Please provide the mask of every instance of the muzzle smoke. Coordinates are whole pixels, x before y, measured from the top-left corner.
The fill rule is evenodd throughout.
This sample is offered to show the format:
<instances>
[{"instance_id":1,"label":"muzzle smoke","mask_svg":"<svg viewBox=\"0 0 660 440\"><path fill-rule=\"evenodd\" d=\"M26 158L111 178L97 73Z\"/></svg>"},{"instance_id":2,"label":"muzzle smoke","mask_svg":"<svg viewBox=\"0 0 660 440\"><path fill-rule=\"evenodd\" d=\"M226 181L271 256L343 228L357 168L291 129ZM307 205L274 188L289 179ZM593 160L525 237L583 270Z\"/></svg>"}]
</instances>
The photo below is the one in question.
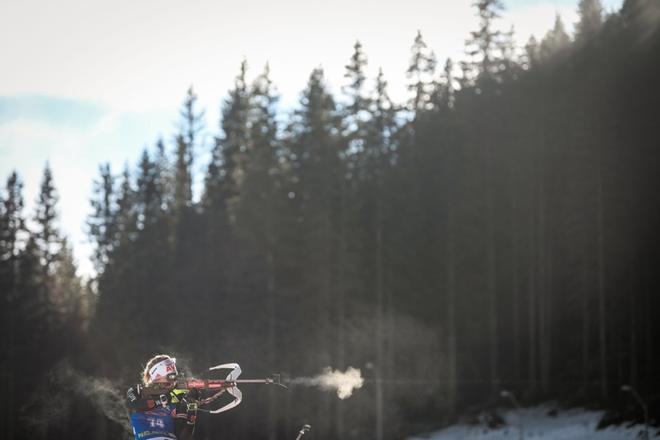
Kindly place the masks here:
<instances>
[{"instance_id":1,"label":"muzzle smoke","mask_svg":"<svg viewBox=\"0 0 660 440\"><path fill-rule=\"evenodd\" d=\"M314 377L305 377L292 379L289 383L291 385L299 385L309 387L317 387L327 391L336 391L338 397L343 400L351 396L354 390L361 388L364 383L360 370L352 367L350 367L344 372L327 367L323 369L323 373Z\"/></svg>"}]
</instances>

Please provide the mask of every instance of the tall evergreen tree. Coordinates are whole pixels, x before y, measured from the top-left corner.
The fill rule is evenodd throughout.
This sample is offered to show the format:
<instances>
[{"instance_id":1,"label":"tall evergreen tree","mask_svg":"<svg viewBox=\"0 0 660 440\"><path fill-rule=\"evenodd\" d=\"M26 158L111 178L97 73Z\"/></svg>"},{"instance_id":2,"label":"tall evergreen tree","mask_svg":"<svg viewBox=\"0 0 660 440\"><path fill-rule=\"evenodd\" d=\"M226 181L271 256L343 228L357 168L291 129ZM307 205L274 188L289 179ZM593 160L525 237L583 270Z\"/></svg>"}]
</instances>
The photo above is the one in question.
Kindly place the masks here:
<instances>
[{"instance_id":1,"label":"tall evergreen tree","mask_svg":"<svg viewBox=\"0 0 660 440\"><path fill-rule=\"evenodd\" d=\"M423 111L430 102L430 98L433 92L434 77L436 66L436 57L432 50L429 49L424 40L420 31L418 31L411 49L411 56L408 69L406 73L411 82L407 86L412 95L409 101L409 106L412 112L416 112Z\"/></svg>"},{"instance_id":2,"label":"tall evergreen tree","mask_svg":"<svg viewBox=\"0 0 660 440\"><path fill-rule=\"evenodd\" d=\"M191 86L187 92L180 114L181 118L180 127L180 131L176 138L176 157L174 181L174 203L177 210L181 210L192 205L193 195L193 171L192 169L197 137L202 127L203 112L198 112L196 108L197 97Z\"/></svg>"},{"instance_id":3,"label":"tall evergreen tree","mask_svg":"<svg viewBox=\"0 0 660 440\"><path fill-rule=\"evenodd\" d=\"M92 259L94 263L97 273L102 273L109 261L110 257L115 245L116 231L117 226L115 222L116 204L115 183L115 179L111 172L110 163L99 166L100 178L94 181L93 188L94 195L91 201L92 212L87 219L88 233L95 245Z\"/></svg>"},{"instance_id":4,"label":"tall evergreen tree","mask_svg":"<svg viewBox=\"0 0 660 440\"><path fill-rule=\"evenodd\" d=\"M363 234L364 248L371 250L370 255L364 255L365 265L364 273L372 275L363 282L374 292L368 296L367 301L375 301L376 311L375 346L376 344L375 369L376 382L375 397L375 438L384 438L386 429L387 397L385 393L384 378L392 373L392 350L386 346L386 342L393 331L391 319L392 306L385 280L387 268L386 225L387 207L388 203L386 182L394 157L394 134L397 128L395 121L395 108L388 94L387 85L382 69L379 69L370 103L371 116L367 128L367 135L365 139L363 169L358 175L362 182L360 196L363 205L368 211L361 215L367 222Z\"/></svg>"},{"instance_id":5,"label":"tall evergreen tree","mask_svg":"<svg viewBox=\"0 0 660 440\"><path fill-rule=\"evenodd\" d=\"M468 64L473 79L488 83L497 80L501 69L501 65L502 53L501 52L503 33L495 28L495 21L501 17L500 12L504 9L501 0L477 0L472 4L477 10L477 15L479 19L479 25L478 29L470 33L470 37L466 42L468 48L467 53L471 58L470 64Z\"/></svg>"},{"instance_id":6,"label":"tall evergreen tree","mask_svg":"<svg viewBox=\"0 0 660 440\"><path fill-rule=\"evenodd\" d=\"M54 274L53 294L56 311L69 328L81 331L88 316L88 312L85 308L86 302L85 293L81 280L78 276L72 247L65 237L61 244L61 248Z\"/></svg>"},{"instance_id":7,"label":"tall evergreen tree","mask_svg":"<svg viewBox=\"0 0 660 440\"><path fill-rule=\"evenodd\" d=\"M1 364L2 392L6 399L2 406L3 415L0 419L2 428L2 438L13 439L16 433L16 407L14 403L16 396L16 380L18 353L17 344L19 340L18 330L21 310L18 306L20 302L21 248L21 235L26 234L25 221L22 213L24 205L22 193L22 183L16 172L12 172L7 181L4 194L0 199L0 293L0 319L3 337L0 343L0 348L4 354Z\"/></svg>"},{"instance_id":8,"label":"tall evergreen tree","mask_svg":"<svg viewBox=\"0 0 660 440\"><path fill-rule=\"evenodd\" d=\"M341 144L338 153L342 161L337 178L337 222L336 226L337 256L336 280L334 310L336 328L334 354L339 368L345 368L349 355L348 325L350 318L351 299L349 293L355 289L358 281L354 274L354 268L357 262L355 253L350 250L357 237L354 232L357 225L354 219L358 208L355 196L359 180L367 165L366 141L369 135L370 107L371 101L365 89L366 81L365 69L367 65L367 57L360 42L356 41L353 47L353 53L344 71L345 83L342 88L345 104L341 107L342 125ZM346 436L346 417L344 405L337 405L334 417L335 424L334 428L337 436Z\"/></svg>"},{"instance_id":9,"label":"tall evergreen tree","mask_svg":"<svg viewBox=\"0 0 660 440\"><path fill-rule=\"evenodd\" d=\"M336 281L339 247L336 239L340 224L341 200L341 180L345 174L341 157L347 149L339 136L341 126L334 99L327 91L323 70L318 68L311 73L307 87L302 95L301 108L297 111L290 141L292 171L296 186L292 187L301 221L302 247L300 255L305 255L305 261L299 261L302 276L300 289L313 293L313 322L306 323L315 335L317 351L307 362L317 368L327 365L331 358L331 349L325 341L332 340L331 314L332 294ZM324 397L318 407L319 414L328 414L330 402ZM329 429L330 419L322 429Z\"/></svg>"},{"instance_id":10,"label":"tall evergreen tree","mask_svg":"<svg viewBox=\"0 0 660 440\"><path fill-rule=\"evenodd\" d=\"M229 96L223 103L221 111L222 116L221 125L222 135L217 138L207 176L206 187L206 196L209 202L217 198L226 204L232 205L240 193L240 188L244 179L248 144L248 124L249 92L246 79L247 67L247 61L242 61L238 75L235 79L234 88L229 92Z\"/></svg>"},{"instance_id":11,"label":"tall evergreen tree","mask_svg":"<svg viewBox=\"0 0 660 440\"><path fill-rule=\"evenodd\" d=\"M600 0L580 0L578 4L578 12L579 20L576 26L576 41L585 41L591 39L593 39L600 30L603 24L603 8Z\"/></svg>"},{"instance_id":12,"label":"tall evergreen tree","mask_svg":"<svg viewBox=\"0 0 660 440\"><path fill-rule=\"evenodd\" d=\"M544 61L550 59L559 52L568 48L571 41L569 36L566 31L563 23L559 14L556 14L554 26L545 36L540 45L540 56Z\"/></svg>"},{"instance_id":13,"label":"tall evergreen tree","mask_svg":"<svg viewBox=\"0 0 660 440\"><path fill-rule=\"evenodd\" d=\"M540 49L539 44L535 37L532 35L528 40L525 46L525 64L527 68L534 68L538 66L540 59Z\"/></svg>"},{"instance_id":14,"label":"tall evergreen tree","mask_svg":"<svg viewBox=\"0 0 660 440\"><path fill-rule=\"evenodd\" d=\"M344 77L348 83L341 88L347 98L347 102L345 110L345 122L348 126L347 136L351 138L357 144L352 147L357 150L361 149L360 141L364 136L364 120L367 115L368 105L368 99L366 98L364 89L366 78L364 70L367 64L367 58L359 41L354 44L354 51L349 62L345 67Z\"/></svg>"},{"instance_id":15,"label":"tall evergreen tree","mask_svg":"<svg viewBox=\"0 0 660 440\"><path fill-rule=\"evenodd\" d=\"M116 232L115 241L115 247L119 247L123 244L134 242L135 240L138 228L138 214L136 200L136 192L133 185L131 171L129 166L126 162L122 173L117 196L117 205L115 215Z\"/></svg>"},{"instance_id":16,"label":"tall evergreen tree","mask_svg":"<svg viewBox=\"0 0 660 440\"><path fill-rule=\"evenodd\" d=\"M163 197L159 190L159 180L157 164L151 160L148 150L144 148L138 167L137 185L136 192L136 207L138 211L138 225L140 229L144 229L154 224L159 218L162 208Z\"/></svg>"},{"instance_id":17,"label":"tall evergreen tree","mask_svg":"<svg viewBox=\"0 0 660 440\"><path fill-rule=\"evenodd\" d=\"M57 204L59 197L55 188L51 169L49 164L46 164L43 173L34 219L36 228L35 235L36 244L38 248L45 275L51 275L54 268L54 264L61 248L61 236L59 231L58 222L59 215L57 209Z\"/></svg>"},{"instance_id":18,"label":"tall evergreen tree","mask_svg":"<svg viewBox=\"0 0 660 440\"><path fill-rule=\"evenodd\" d=\"M20 251L21 233L25 232L25 221L22 215L24 204L22 193L22 189L23 185L16 172L12 172L7 181L6 185L4 198L0 200L0 262L7 264L6 269L12 266ZM10 289L1 289L5 292L10 292ZM8 280L10 274L6 274Z\"/></svg>"},{"instance_id":19,"label":"tall evergreen tree","mask_svg":"<svg viewBox=\"0 0 660 440\"><path fill-rule=\"evenodd\" d=\"M278 98L271 80L269 66L266 65L263 72L255 80L249 90L250 103L248 117L249 131L245 162L245 173L241 188L241 195L235 206L236 228L242 238L253 247L264 262L266 338L266 355L268 364L276 364L278 359L276 347L282 345L282 308L278 307L277 295L280 290L277 277L278 265L282 252L278 234L282 229L277 220L282 216L286 194L283 193L283 178L280 160L283 156L279 142L276 109ZM277 400L277 393L271 392L268 397L268 435L272 440L277 437L277 419L281 413Z\"/></svg>"},{"instance_id":20,"label":"tall evergreen tree","mask_svg":"<svg viewBox=\"0 0 660 440\"><path fill-rule=\"evenodd\" d=\"M468 53L472 58L471 67L476 72L475 91L482 95L479 100L475 101L476 117L479 122L479 130L475 130L471 135L473 146L478 152L478 157L482 158L483 175L482 179L484 233L485 275L485 294L488 306L488 325L486 329L489 336L488 360L491 389L491 396L495 397L499 391L500 383L499 334L500 330L498 306L496 255L495 218L495 160L497 156L493 144L488 140L498 128L497 116L492 110L496 104L495 97L500 91L499 83L502 79L503 42L504 34L495 28L495 22L499 17L503 6L500 0L479 0L472 4L477 10L480 25L476 31L471 32L471 38L467 41Z\"/></svg>"}]
</instances>

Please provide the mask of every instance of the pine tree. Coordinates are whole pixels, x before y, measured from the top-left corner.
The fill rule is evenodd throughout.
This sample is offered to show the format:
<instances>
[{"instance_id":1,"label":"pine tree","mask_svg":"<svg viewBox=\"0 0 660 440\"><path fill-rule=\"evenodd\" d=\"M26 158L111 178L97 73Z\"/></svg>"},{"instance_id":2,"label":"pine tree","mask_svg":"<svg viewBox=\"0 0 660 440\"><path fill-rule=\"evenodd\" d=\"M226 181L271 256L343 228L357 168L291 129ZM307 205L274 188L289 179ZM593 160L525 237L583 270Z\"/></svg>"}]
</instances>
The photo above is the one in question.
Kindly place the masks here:
<instances>
[{"instance_id":1,"label":"pine tree","mask_svg":"<svg viewBox=\"0 0 660 440\"><path fill-rule=\"evenodd\" d=\"M385 343L393 330L390 318L392 309L385 280L386 274L386 203L386 180L394 156L393 136L396 129L395 118L395 109L387 90L387 82L380 68L372 95L370 110L371 116L367 126L367 135L365 139L363 169L359 173L362 189L360 193L362 203L368 211L360 215L368 219L364 233L364 248L372 250L371 255L365 255L366 265L364 273L374 274L366 281L366 285L373 289L367 300L375 302L376 311L375 346L376 352L375 365L376 384L375 395L375 437L382 439L385 434L385 422L387 398L383 379L391 373L392 354Z\"/></svg>"},{"instance_id":2,"label":"pine tree","mask_svg":"<svg viewBox=\"0 0 660 440\"><path fill-rule=\"evenodd\" d=\"M138 217L138 227L142 230L155 224L158 220L162 211L163 199L163 195L159 192L160 188L158 170L158 164L151 160L148 150L144 148L138 167L136 198Z\"/></svg>"},{"instance_id":3,"label":"pine tree","mask_svg":"<svg viewBox=\"0 0 660 440\"><path fill-rule=\"evenodd\" d=\"M309 360L311 365L319 368L331 361L331 348L327 342L331 340L331 294L335 287L335 275L338 269L338 244L336 240L340 222L341 204L341 180L345 174L341 157L345 152L345 146L339 136L341 123L333 97L328 93L325 83L323 70L318 68L311 73L307 87L302 96L301 107L296 113L296 119L291 129L290 147L291 151L292 174L295 184L292 188L301 220L300 231L303 241L300 255L306 255L305 260L298 263L303 274L301 290L314 292L312 313L314 324L310 321L306 324L314 329L315 343L318 349L316 357ZM328 414L330 402L327 398L323 398L318 408L319 414ZM329 429L331 419L321 428L324 432Z\"/></svg>"},{"instance_id":4,"label":"pine tree","mask_svg":"<svg viewBox=\"0 0 660 440\"><path fill-rule=\"evenodd\" d=\"M349 82L341 88L347 99L347 104L345 110L345 120L348 127L348 131L347 135L353 139L358 139L363 138L363 131L364 121L368 107L368 100L364 95L364 89L366 78L364 70L367 64L367 58L363 50L360 42L356 41L354 45L354 51L349 62L345 67L344 78ZM361 145L355 145L354 148L359 149Z\"/></svg>"},{"instance_id":5,"label":"pine tree","mask_svg":"<svg viewBox=\"0 0 660 440\"><path fill-rule=\"evenodd\" d=\"M266 250L273 246L273 230L272 219L279 196L278 188L281 171L279 164L282 153L278 144L278 128L275 109L279 98L274 92L268 65L263 73L256 78L250 89L250 103L248 116L249 130L245 161L245 172L243 182L242 194L237 205L237 226L241 228L247 228L252 238L257 239L259 249Z\"/></svg>"},{"instance_id":6,"label":"pine tree","mask_svg":"<svg viewBox=\"0 0 660 440\"><path fill-rule=\"evenodd\" d=\"M456 95L456 90L454 74L454 63L449 57L445 63L440 81L436 85L432 99L433 103L433 108L436 113L443 114L454 107Z\"/></svg>"},{"instance_id":7,"label":"pine tree","mask_svg":"<svg viewBox=\"0 0 660 440\"><path fill-rule=\"evenodd\" d=\"M224 101L221 111L222 117L221 123L222 135L216 139L216 143L212 155L212 160L207 174L205 195L208 203L219 202L227 205L231 211L231 206L239 195L244 176L248 151L248 113L250 97L246 80L247 62L242 61L239 73L235 80L234 87L229 93L229 97Z\"/></svg>"},{"instance_id":8,"label":"pine tree","mask_svg":"<svg viewBox=\"0 0 660 440\"><path fill-rule=\"evenodd\" d=\"M36 230L35 235L35 241L38 248L41 262L44 268L44 274L48 276L52 275L55 261L61 248L61 238L57 223L58 219L57 203L59 198L53 182L53 176L49 164L46 164L44 170L34 218Z\"/></svg>"},{"instance_id":9,"label":"pine tree","mask_svg":"<svg viewBox=\"0 0 660 440\"><path fill-rule=\"evenodd\" d=\"M2 381L2 393L6 398L4 403L0 405L3 412L2 420L2 438L13 439L16 427L15 384L15 379L17 360L18 322L20 322L20 309L18 305L20 301L21 249L21 235L26 234L25 223L22 211L24 206L22 192L22 183L16 172L12 172L7 180L4 197L0 197L0 319L3 337L0 343L0 349L4 355L0 363L0 377Z\"/></svg>"},{"instance_id":10,"label":"pine tree","mask_svg":"<svg viewBox=\"0 0 660 440\"><path fill-rule=\"evenodd\" d=\"M249 93L250 101L248 117L249 125L249 137L245 165L245 173L241 188L241 195L235 206L236 220L236 229L253 245L255 250L264 259L265 297L267 330L266 345L267 363L274 364L278 361L276 348L282 344L280 333L282 311L277 303L278 288L277 277L278 257L282 251L278 245L278 233L283 232L278 226L278 217L282 215L286 195L282 191L282 170L278 163L282 155L278 139L278 126L276 118L276 107L278 99L271 80L269 66L266 65L262 74L257 77L251 86ZM276 422L281 411L278 406L276 393L270 392L268 399L268 436L273 440L277 435Z\"/></svg>"},{"instance_id":11,"label":"pine tree","mask_svg":"<svg viewBox=\"0 0 660 440\"><path fill-rule=\"evenodd\" d=\"M161 138L156 142L154 159L155 169L155 182L154 182L156 194L160 197L160 205L161 213L169 209L173 206L174 190L174 178L169 156L166 150L164 141Z\"/></svg>"},{"instance_id":12,"label":"pine tree","mask_svg":"<svg viewBox=\"0 0 660 440\"><path fill-rule=\"evenodd\" d=\"M53 296L56 310L63 322L69 325L73 325L76 330L82 330L89 312L85 309L85 294L81 280L78 276L72 247L64 237L61 244L61 249L55 269L54 274Z\"/></svg>"},{"instance_id":13,"label":"pine tree","mask_svg":"<svg viewBox=\"0 0 660 440\"><path fill-rule=\"evenodd\" d=\"M549 60L555 55L568 48L571 42L570 37L565 30L564 25L559 14L556 14L554 27L546 35L542 41L540 47L540 56L543 61Z\"/></svg>"},{"instance_id":14,"label":"pine tree","mask_svg":"<svg viewBox=\"0 0 660 440\"><path fill-rule=\"evenodd\" d=\"M12 172L6 183L4 199L0 200L0 264L7 263L7 268L12 266L20 251L20 234L25 231L25 221L22 216L22 212L24 205L22 194L22 189L23 185L16 172ZM10 292L10 289L1 289L5 292Z\"/></svg>"},{"instance_id":15,"label":"pine tree","mask_svg":"<svg viewBox=\"0 0 660 440\"><path fill-rule=\"evenodd\" d=\"M576 26L576 41L585 41L594 37L600 30L603 24L603 8L600 0L580 0L578 7L578 12L579 20Z\"/></svg>"},{"instance_id":16,"label":"pine tree","mask_svg":"<svg viewBox=\"0 0 660 440\"><path fill-rule=\"evenodd\" d=\"M116 226L115 235L113 238L113 247L118 248L123 245L127 246L130 243L134 242L137 236L138 224L138 214L136 202L136 193L133 186L130 168L126 163L122 173L117 195L115 217L113 221Z\"/></svg>"},{"instance_id":17,"label":"pine tree","mask_svg":"<svg viewBox=\"0 0 660 440\"><path fill-rule=\"evenodd\" d=\"M477 15L479 18L479 29L470 33L471 37L465 42L468 48L467 53L472 59L468 66L472 80L482 83L488 84L499 79L499 75L501 71L501 63L502 55L501 50L504 34L500 31L495 29L495 22L500 16L500 12L504 9L501 0L477 0L473 5L477 10Z\"/></svg>"},{"instance_id":18,"label":"pine tree","mask_svg":"<svg viewBox=\"0 0 660 440\"><path fill-rule=\"evenodd\" d=\"M470 65L475 82L475 92L482 95L473 104L478 128L470 133L471 142L482 162L482 170L483 217L485 233L484 241L485 267L485 292L488 314L486 331L488 335L488 360L491 396L496 398L500 385L500 365L499 352L500 342L499 301L497 287L495 212L495 175L497 154L494 150L495 146L490 140L498 126L497 116L493 111L496 107L495 97L501 93L500 83L503 79L503 63L504 55L502 51L504 35L501 31L495 29L495 22L500 16L500 12L503 8L501 0L478 0L473 4L477 9L479 20L479 28L471 33L471 38L467 41L468 55L473 58Z\"/></svg>"},{"instance_id":19,"label":"pine tree","mask_svg":"<svg viewBox=\"0 0 660 440\"><path fill-rule=\"evenodd\" d=\"M423 39L421 32L418 31L411 49L411 56L408 69L406 73L411 82L407 86L412 95L409 101L409 107L411 111L416 113L424 110L430 102L430 98L433 94L434 74L435 74L436 62L435 54L427 46Z\"/></svg>"},{"instance_id":20,"label":"pine tree","mask_svg":"<svg viewBox=\"0 0 660 440\"><path fill-rule=\"evenodd\" d=\"M196 108L197 97L194 92L191 86L187 92L180 114L181 119L180 126L180 131L176 138L176 159L174 177L174 202L175 208L179 213L185 208L191 207L193 202L193 173L192 169L197 137L202 128L203 112L198 112Z\"/></svg>"},{"instance_id":21,"label":"pine tree","mask_svg":"<svg viewBox=\"0 0 660 440\"><path fill-rule=\"evenodd\" d=\"M116 230L117 226L115 222L116 204L116 198L114 184L115 179L111 171L110 164L108 163L99 167L100 176L99 180L95 180L93 186L94 197L91 200L92 212L87 219L88 233L95 245L94 252L92 257L97 273L102 273L106 266L109 264L111 255L115 245Z\"/></svg>"},{"instance_id":22,"label":"pine tree","mask_svg":"<svg viewBox=\"0 0 660 440\"><path fill-rule=\"evenodd\" d=\"M525 46L525 67L530 69L535 68L538 66L540 58L540 48L538 42L532 34L529 39Z\"/></svg>"}]
</instances>

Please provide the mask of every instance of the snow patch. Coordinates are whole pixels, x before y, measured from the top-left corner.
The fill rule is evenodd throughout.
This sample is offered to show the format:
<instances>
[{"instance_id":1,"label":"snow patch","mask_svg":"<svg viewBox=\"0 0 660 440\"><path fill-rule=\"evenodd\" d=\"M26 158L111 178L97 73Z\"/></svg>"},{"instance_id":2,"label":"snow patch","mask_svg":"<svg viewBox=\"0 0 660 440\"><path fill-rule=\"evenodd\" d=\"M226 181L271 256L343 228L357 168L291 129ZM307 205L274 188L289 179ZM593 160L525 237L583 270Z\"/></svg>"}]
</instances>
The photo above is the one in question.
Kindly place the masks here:
<instances>
[{"instance_id":1,"label":"snow patch","mask_svg":"<svg viewBox=\"0 0 660 440\"><path fill-rule=\"evenodd\" d=\"M594 411L583 409L558 410L548 404L535 407L506 411L501 414L507 425L496 429L491 429L483 423L477 425L457 424L433 433L411 437L406 440L454 440L463 439L486 440L518 440L522 438L529 440L537 439L550 440L613 440L638 439L644 427L639 425L629 426L613 426L600 430L595 429L603 415L603 411ZM651 429L650 434L652 438L658 438Z\"/></svg>"}]
</instances>

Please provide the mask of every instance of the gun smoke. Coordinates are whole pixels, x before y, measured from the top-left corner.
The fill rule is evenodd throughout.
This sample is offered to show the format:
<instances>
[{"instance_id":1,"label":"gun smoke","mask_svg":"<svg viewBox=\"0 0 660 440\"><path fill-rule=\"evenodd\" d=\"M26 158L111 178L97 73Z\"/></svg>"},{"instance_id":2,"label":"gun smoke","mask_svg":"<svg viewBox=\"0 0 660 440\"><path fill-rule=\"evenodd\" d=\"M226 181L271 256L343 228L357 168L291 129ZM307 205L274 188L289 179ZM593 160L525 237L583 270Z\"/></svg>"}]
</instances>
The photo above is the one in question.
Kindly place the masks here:
<instances>
[{"instance_id":1,"label":"gun smoke","mask_svg":"<svg viewBox=\"0 0 660 440\"><path fill-rule=\"evenodd\" d=\"M350 366L344 373L326 366L321 374L313 377L305 377L292 379L289 383L291 385L299 385L309 387L317 387L327 391L336 391L338 397L343 400L351 396L354 390L359 389L363 386L364 380L359 369Z\"/></svg>"}]
</instances>

